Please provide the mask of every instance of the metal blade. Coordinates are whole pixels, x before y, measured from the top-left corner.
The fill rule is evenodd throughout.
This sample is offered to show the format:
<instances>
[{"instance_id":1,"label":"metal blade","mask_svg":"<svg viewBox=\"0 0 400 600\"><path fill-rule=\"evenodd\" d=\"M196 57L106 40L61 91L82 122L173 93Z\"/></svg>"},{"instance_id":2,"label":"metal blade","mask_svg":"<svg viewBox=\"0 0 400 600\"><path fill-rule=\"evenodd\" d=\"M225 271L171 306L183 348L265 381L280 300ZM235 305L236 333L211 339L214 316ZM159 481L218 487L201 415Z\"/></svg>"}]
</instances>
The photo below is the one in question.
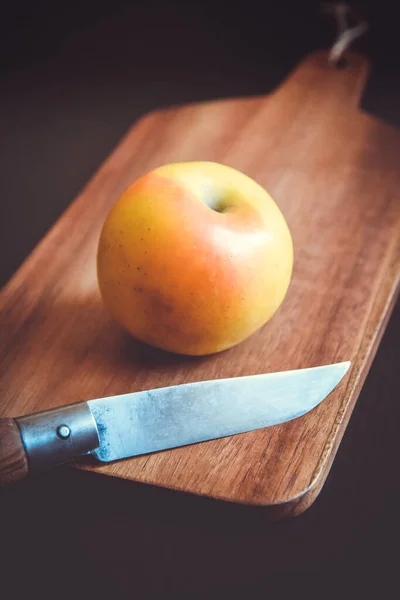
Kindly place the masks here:
<instances>
[{"instance_id":1,"label":"metal blade","mask_svg":"<svg viewBox=\"0 0 400 600\"><path fill-rule=\"evenodd\" d=\"M331 365L299 370L185 384L88 401L89 406L97 424L101 445L91 453L101 461L105 462L228 436L274 425L300 417L319 404L335 387L343 377L350 366L350 361Z\"/></svg>"}]
</instances>

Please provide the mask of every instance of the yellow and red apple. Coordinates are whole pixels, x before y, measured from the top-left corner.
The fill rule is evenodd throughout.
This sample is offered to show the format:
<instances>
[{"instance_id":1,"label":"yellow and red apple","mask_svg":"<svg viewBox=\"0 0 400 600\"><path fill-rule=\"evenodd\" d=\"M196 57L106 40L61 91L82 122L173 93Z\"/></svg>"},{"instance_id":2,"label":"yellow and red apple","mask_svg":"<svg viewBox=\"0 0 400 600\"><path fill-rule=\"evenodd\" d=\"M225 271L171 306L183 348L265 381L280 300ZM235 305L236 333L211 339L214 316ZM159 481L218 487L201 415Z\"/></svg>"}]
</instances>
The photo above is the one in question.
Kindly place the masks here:
<instances>
[{"instance_id":1,"label":"yellow and red apple","mask_svg":"<svg viewBox=\"0 0 400 600\"><path fill-rule=\"evenodd\" d=\"M99 286L104 303L116 320L136 338L156 347L177 353L196 355L215 353L236 345L256 331L270 319L283 301L289 285L293 266L293 249L291 236L284 217L266 190L246 175L230 167L210 162L187 162L164 165L141 177L126 190L114 205L105 221L99 241L97 263Z\"/></svg>"}]
</instances>

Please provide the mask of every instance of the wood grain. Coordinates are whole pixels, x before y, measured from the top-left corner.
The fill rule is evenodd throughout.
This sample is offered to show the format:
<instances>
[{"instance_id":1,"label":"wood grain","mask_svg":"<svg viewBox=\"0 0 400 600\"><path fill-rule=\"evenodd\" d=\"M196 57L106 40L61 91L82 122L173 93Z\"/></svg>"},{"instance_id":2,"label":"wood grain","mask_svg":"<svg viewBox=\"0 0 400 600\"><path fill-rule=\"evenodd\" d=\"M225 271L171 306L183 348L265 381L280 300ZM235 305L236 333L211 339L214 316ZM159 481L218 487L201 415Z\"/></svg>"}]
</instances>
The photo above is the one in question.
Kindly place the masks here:
<instances>
[{"instance_id":1,"label":"wood grain","mask_svg":"<svg viewBox=\"0 0 400 600\"><path fill-rule=\"evenodd\" d=\"M366 60L351 54L345 69L329 68L324 51L307 57L274 93L264 97L225 100L170 108L145 116L132 129L3 290L0 303L0 381L1 415L16 416L70 402L183 382L294 369L351 360L353 369L327 400L303 418L275 427L102 466L84 463L77 466L110 475L241 503L264 506L270 518L299 513L310 505L322 487L390 313L399 282L400 180L400 133L359 110L358 105L367 74ZM271 193L286 217L293 236L295 252L294 274L289 292L280 310L266 326L242 344L218 355L200 358L175 356L143 346L121 331L102 307L96 282L95 257L99 231L110 207L126 186L145 172L164 163L182 160L211 160L230 165L250 175Z\"/></svg>"},{"instance_id":2,"label":"wood grain","mask_svg":"<svg viewBox=\"0 0 400 600\"><path fill-rule=\"evenodd\" d=\"M13 419L9 418L0 419L0 487L23 478L28 474L28 463L26 454L20 433L17 425Z\"/></svg>"}]
</instances>

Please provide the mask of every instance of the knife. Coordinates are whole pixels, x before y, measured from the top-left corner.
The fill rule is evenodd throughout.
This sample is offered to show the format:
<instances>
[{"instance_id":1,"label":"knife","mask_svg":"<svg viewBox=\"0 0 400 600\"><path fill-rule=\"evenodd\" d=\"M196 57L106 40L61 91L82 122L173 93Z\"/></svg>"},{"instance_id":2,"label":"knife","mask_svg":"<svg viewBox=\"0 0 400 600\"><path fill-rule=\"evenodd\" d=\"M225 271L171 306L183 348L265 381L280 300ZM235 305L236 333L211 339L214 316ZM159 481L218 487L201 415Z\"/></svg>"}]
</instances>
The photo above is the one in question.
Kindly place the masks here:
<instances>
[{"instance_id":1,"label":"knife","mask_svg":"<svg viewBox=\"0 0 400 600\"><path fill-rule=\"evenodd\" d=\"M238 434L275 425L298 418L317 406L336 386L348 371L350 361L324 366L274 373L190 383L80 402L12 419L0 419L0 484L6 484L24 477L29 471L57 466L89 453L103 463Z\"/></svg>"}]
</instances>

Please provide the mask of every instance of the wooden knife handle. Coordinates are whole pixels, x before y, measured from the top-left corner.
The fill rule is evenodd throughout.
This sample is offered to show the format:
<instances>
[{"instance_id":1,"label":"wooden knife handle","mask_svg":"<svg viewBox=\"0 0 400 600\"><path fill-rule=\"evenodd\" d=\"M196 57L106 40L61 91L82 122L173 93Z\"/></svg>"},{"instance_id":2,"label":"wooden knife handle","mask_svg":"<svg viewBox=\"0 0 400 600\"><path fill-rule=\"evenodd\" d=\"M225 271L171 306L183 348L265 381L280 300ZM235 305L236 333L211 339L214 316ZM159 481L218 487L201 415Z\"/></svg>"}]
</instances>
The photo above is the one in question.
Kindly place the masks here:
<instances>
[{"instance_id":1,"label":"wooden knife handle","mask_svg":"<svg viewBox=\"0 0 400 600\"><path fill-rule=\"evenodd\" d=\"M0 486L16 481L25 477L28 473L28 461L21 435L18 427L15 421L10 418L0 419Z\"/></svg>"}]
</instances>

